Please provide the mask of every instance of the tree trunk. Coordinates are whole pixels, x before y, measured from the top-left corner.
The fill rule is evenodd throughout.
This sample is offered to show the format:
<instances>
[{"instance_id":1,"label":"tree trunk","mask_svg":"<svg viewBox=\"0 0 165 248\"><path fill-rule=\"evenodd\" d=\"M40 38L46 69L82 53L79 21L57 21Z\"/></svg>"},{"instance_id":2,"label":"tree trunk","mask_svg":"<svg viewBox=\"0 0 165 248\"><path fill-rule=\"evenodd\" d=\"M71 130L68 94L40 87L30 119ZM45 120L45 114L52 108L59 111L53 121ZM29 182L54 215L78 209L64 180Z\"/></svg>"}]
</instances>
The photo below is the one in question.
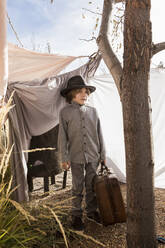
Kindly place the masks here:
<instances>
[{"instance_id":1,"label":"tree trunk","mask_svg":"<svg viewBox=\"0 0 165 248\"><path fill-rule=\"evenodd\" d=\"M127 193L127 248L156 248L154 204L153 165L151 135L150 131L151 127L149 109L148 86L149 73L150 69L151 49L152 42L151 37L150 8L150 0L126 0L126 5L124 31L124 53L123 76L121 87L121 96L123 111L124 130L126 154Z\"/></svg>"}]
</instances>

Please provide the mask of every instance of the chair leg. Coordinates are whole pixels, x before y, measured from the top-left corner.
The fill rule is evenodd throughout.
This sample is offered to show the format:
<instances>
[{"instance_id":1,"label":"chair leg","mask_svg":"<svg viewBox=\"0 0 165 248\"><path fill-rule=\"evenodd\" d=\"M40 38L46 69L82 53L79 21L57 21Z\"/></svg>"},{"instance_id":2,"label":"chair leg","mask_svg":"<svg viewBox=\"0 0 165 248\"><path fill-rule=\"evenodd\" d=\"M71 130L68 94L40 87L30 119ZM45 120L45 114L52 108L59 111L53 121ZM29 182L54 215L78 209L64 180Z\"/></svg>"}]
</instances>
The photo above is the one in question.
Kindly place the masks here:
<instances>
[{"instance_id":1,"label":"chair leg","mask_svg":"<svg viewBox=\"0 0 165 248\"><path fill-rule=\"evenodd\" d=\"M67 175L67 171L64 171L63 178L63 182L62 189L66 188Z\"/></svg>"},{"instance_id":2,"label":"chair leg","mask_svg":"<svg viewBox=\"0 0 165 248\"><path fill-rule=\"evenodd\" d=\"M51 175L51 185L55 184L55 175Z\"/></svg>"},{"instance_id":3,"label":"chair leg","mask_svg":"<svg viewBox=\"0 0 165 248\"><path fill-rule=\"evenodd\" d=\"M29 191L32 192L33 190L33 177L29 175L27 175L27 179Z\"/></svg>"},{"instance_id":4,"label":"chair leg","mask_svg":"<svg viewBox=\"0 0 165 248\"><path fill-rule=\"evenodd\" d=\"M44 192L48 192L49 190L49 177L44 177Z\"/></svg>"}]
</instances>

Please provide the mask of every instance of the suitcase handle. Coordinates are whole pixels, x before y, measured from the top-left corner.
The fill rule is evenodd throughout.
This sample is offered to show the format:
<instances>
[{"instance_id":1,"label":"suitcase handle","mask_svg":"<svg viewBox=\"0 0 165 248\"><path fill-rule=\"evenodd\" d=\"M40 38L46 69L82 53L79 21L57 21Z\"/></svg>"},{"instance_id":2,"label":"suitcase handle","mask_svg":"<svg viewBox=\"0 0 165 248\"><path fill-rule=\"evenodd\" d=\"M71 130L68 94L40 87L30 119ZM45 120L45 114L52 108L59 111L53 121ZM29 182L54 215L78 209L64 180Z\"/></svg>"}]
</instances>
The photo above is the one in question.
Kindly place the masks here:
<instances>
[{"instance_id":1,"label":"suitcase handle","mask_svg":"<svg viewBox=\"0 0 165 248\"><path fill-rule=\"evenodd\" d=\"M100 165L101 163L101 165L97 173L94 177L92 181L92 191L95 192L95 183L97 180L98 176L108 176L109 174L113 174L109 171L111 170L105 165L104 161L101 161Z\"/></svg>"},{"instance_id":2,"label":"suitcase handle","mask_svg":"<svg viewBox=\"0 0 165 248\"><path fill-rule=\"evenodd\" d=\"M104 161L101 161L101 167L98 173L99 176L111 174L110 169L105 165Z\"/></svg>"}]
</instances>

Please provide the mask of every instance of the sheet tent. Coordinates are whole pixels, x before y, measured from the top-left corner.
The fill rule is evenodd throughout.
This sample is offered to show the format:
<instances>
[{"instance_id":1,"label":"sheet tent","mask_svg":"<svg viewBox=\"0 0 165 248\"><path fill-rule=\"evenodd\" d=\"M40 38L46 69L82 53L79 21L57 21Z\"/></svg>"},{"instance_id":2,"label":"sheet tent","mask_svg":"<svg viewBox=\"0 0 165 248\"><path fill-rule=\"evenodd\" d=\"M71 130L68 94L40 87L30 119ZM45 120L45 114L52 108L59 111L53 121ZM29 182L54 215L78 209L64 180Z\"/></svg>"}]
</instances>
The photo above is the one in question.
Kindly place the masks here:
<instances>
[{"instance_id":1,"label":"sheet tent","mask_svg":"<svg viewBox=\"0 0 165 248\"><path fill-rule=\"evenodd\" d=\"M88 84L96 86L97 90L90 95L89 103L97 108L100 117L106 146L107 156L107 165L112 168L120 181L126 182L125 163L125 156L122 113L121 104L117 90L111 75L107 74L95 76L94 74L100 62L100 57L99 55L90 62L73 71L59 75L53 72L53 65L50 78L48 74L40 75L40 79L31 80L30 78L20 81L18 72L16 81L10 80L7 91L7 99L14 90L14 101L15 107L9 112L10 130L10 138L11 144L14 143L14 151L12 157L12 165L15 185L20 185L15 194L16 201L23 201L28 200L27 179L26 181L27 169L26 163L28 154L21 151L28 149L31 137L42 134L50 130L58 124L58 113L65 104L64 100L59 93L60 89L66 86L68 78L77 74L81 75L86 79ZM151 69L149 85L152 111L152 123L153 137L155 169L155 187L165 188L165 158L164 154L165 140L165 85L165 70L161 69ZM30 73L26 72L24 76L28 77ZM28 66L24 68L17 68L24 71ZM32 78L36 77L33 74ZM74 59L69 58L73 61Z\"/></svg>"},{"instance_id":2,"label":"sheet tent","mask_svg":"<svg viewBox=\"0 0 165 248\"><path fill-rule=\"evenodd\" d=\"M14 90L13 103L14 107L9 114L9 125L10 141L11 145L14 144L11 160L13 180L13 186L18 186L18 189L14 193L14 199L19 202L24 201L28 201L27 170L28 153L22 152L29 148L31 137L43 134L55 127L58 123L59 112L66 103L60 93L61 88L66 87L67 80L74 75L81 75L85 80L93 76L100 62L101 58L98 54L87 63L73 71L59 75L56 74L78 57L50 55L49 54L45 55L27 51L25 49L9 46L9 78L10 80L8 84L6 97L8 100ZM21 79L19 81L19 73ZM36 79L36 74L39 79Z\"/></svg>"}]
</instances>

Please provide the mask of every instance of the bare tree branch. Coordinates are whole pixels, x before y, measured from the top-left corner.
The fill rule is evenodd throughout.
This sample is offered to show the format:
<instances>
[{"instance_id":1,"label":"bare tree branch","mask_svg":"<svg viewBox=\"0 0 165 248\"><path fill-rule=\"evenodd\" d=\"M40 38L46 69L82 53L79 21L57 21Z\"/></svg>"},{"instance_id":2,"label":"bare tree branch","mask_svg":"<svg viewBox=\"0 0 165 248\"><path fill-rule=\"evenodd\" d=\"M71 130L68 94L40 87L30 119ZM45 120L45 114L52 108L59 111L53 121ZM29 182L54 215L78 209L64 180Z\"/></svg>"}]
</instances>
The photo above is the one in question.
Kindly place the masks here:
<instances>
[{"instance_id":1,"label":"bare tree branch","mask_svg":"<svg viewBox=\"0 0 165 248\"><path fill-rule=\"evenodd\" d=\"M93 14L99 15L103 15L101 13L92 11L86 8L82 8L82 9L87 11Z\"/></svg>"},{"instance_id":2,"label":"bare tree branch","mask_svg":"<svg viewBox=\"0 0 165 248\"><path fill-rule=\"evenodd\" d=\"M90 42L91 41L96 40L96 37L92 37L91 39L80 39L78 40Z\"/></svg>"},{"instance_id":3,"label":"bare tree branch","mask_svg":"<svg viewBox=\"0 0 165 248\"><path fill-rule=\"evenodd\" d=\"M97 43L100 51L102 55L104 61L113 77L116 84L118 90L120 95L120 84L122 76L122 68L120 63L117 57L114 53L109 42L107 34L108 32L109 19L111 15L112 9L112 0L104 0L104 4L103 9L102 20L99 35L97 39Z\"/></svg>"},{"instance_id":4,"label":"bare tree branch","mask_svg":"<svg viewBox=\"0 0 165 248\"><path fill-rule=\"evenodd\" d=\"M153 56L159 52L163 50L165 50L165 42L163 42L161 43L153 44L152 47L152 56Z\"/></svg>"},{"instance_id":5,"label":"bare tree branch","mask_svg":"<svg viewBox=\"0 0 165 248\"><path fill-rule=\"evenodd\" d=\"M14 33L17 40L21 46L22 47L24 47L23 44L19 38L19 37L14 27L8 14L9 13L6 13L9 24L11 27Z\"/></svg>"}]
</instances>

